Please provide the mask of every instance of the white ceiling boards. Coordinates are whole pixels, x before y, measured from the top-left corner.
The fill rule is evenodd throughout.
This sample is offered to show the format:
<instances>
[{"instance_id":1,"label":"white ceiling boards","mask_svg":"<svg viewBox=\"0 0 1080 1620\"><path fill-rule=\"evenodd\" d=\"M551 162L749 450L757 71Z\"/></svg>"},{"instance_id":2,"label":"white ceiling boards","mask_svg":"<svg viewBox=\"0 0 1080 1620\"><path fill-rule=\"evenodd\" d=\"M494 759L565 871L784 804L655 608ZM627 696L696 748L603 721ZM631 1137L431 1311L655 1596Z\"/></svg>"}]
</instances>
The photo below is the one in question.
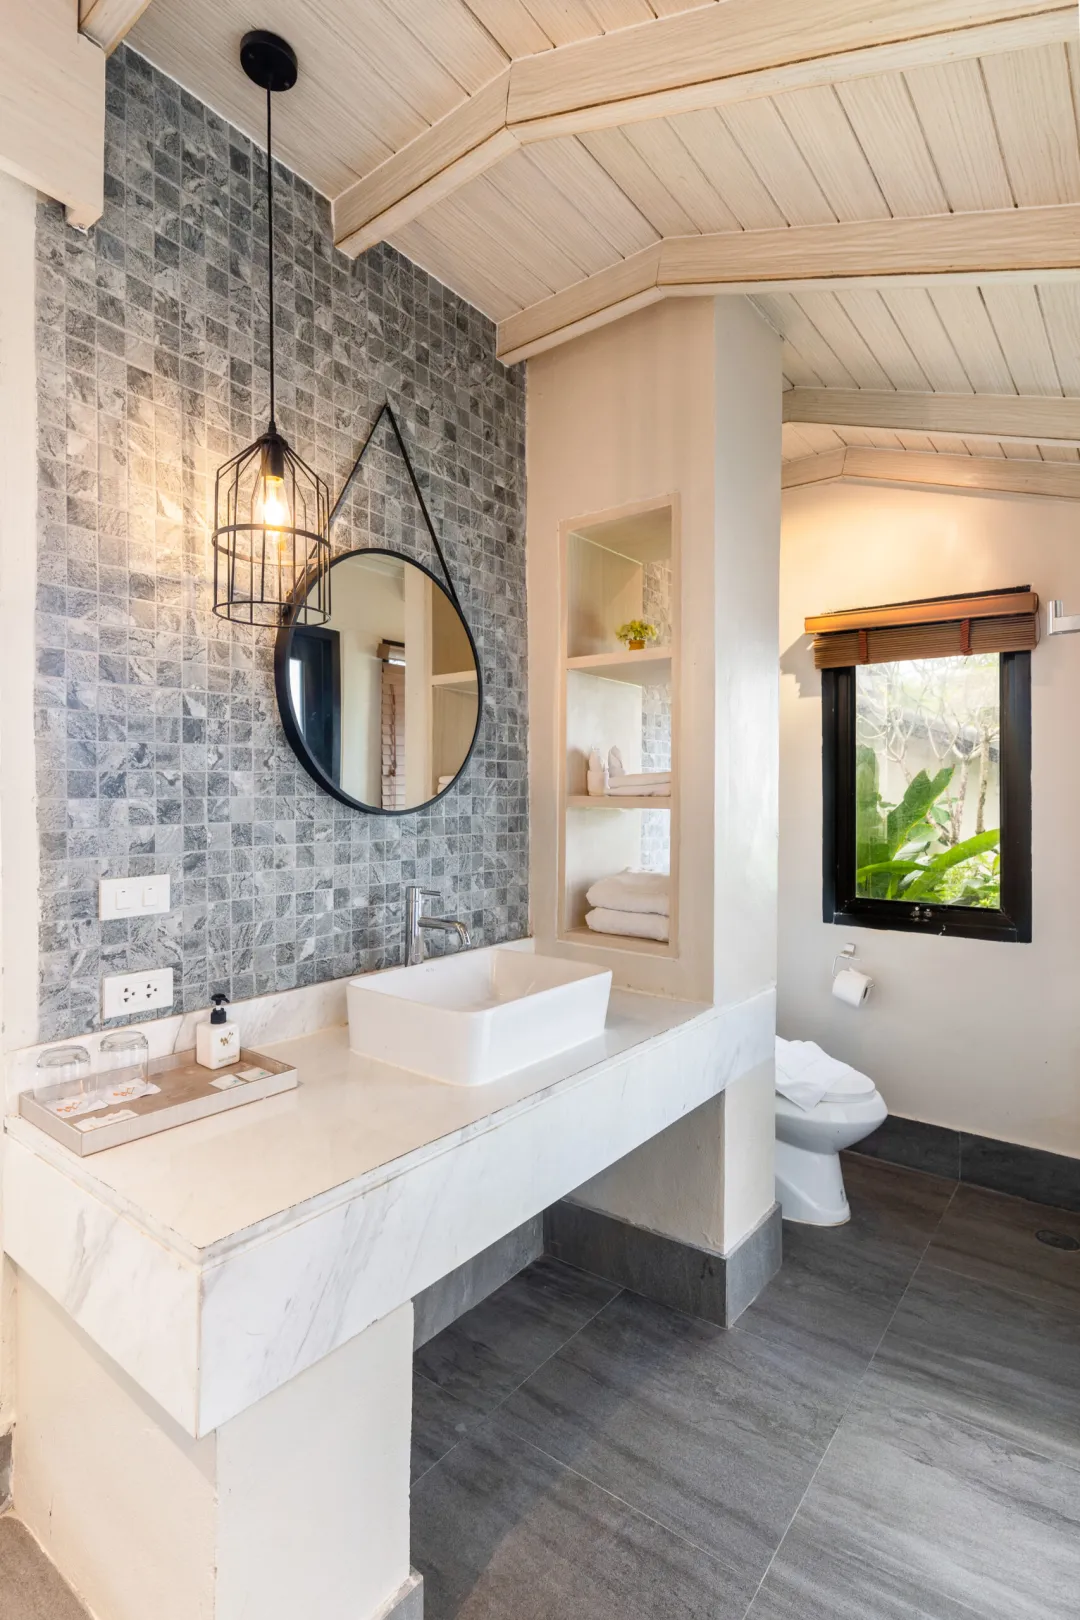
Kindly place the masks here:
<instances>
[{"instance_id":1,"label":"white ceiling boards","mask_svg":"<svg viewBox=\"0 0 1080 1620\"><path fill-rule=\"evenodd\" d=\"M1076 444L1043 433L1037 403L1024 433L1025 402L1080 395L1080 22L1076 6L1047 0L712 0L691 8L677 0L260 0L258 23L286 34L301 56L302 77L276 124L282 158L333 201L336 240L350 254L386 239L499 323L498 353L513 362L664 297L720 291L747 293L784 338L785 377L803 396L866 390L870 411L889 394L1013 397L1012 441L991 430L944 436L935 425L898 429L885 409L878 422L789 421L789 454L862 446L879 429L886 448L955 453L1079 462ZM100 0L88 10L171 75L258 139L263 109L236 64L238 39L254 14L234 0Z\"/></svg>"}]
</instances>

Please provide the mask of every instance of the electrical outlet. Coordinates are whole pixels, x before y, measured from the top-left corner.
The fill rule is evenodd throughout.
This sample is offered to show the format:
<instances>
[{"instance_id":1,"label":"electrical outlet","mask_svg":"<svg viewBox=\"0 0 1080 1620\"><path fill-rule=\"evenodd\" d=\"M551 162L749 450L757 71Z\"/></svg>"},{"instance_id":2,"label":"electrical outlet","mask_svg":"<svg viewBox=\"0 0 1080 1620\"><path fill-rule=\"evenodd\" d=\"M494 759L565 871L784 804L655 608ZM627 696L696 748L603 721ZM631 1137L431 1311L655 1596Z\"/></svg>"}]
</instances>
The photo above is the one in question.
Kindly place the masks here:
<instances>
[{"instance_id":1,"label":"electrical outlet","mask_svg":"<svg viewBox=\"0 0 1080 1620\"><path fill-rule=\"evenodd\" d=\"M99 882L99 919L108 920L168 912L170 908L170 878L168 873L144 877L126 878L102 878Z\"/></svg>"},{"instance_id":2,"label":"electrical outlet","mask_svg":"<svg viewBox=\"0 0 1080 1620\"><path fill-rule=\"evenodd\" d=\"M174 1001L174 969L167 968L139 973L107 976L102 980L102 1013L106 1020L159 1009L170 1009Z\"/></svg>"}]
</instances>

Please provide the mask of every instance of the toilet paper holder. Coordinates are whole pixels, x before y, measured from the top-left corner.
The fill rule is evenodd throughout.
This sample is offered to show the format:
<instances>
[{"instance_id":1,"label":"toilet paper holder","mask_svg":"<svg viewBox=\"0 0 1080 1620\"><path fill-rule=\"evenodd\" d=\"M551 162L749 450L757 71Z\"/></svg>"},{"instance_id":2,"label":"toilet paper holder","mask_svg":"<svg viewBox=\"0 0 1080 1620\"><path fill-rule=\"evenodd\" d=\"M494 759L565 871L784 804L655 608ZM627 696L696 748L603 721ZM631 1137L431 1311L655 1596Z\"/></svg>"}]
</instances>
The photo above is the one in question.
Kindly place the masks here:
<instances>
[{"instance_id":1,"label":"toilet paper holder","mask_svg":"<svg viewBox=\"0 0 1080 1620\"><path fill-rule=\"evenodd\" d=\"M833 994L837 995L836 985L839 975L846 970L853 971L856 979L862 979L865 985L859 1003L851 1003L855 1005L865 1003L874 989L874 981L872 977L854 968L857 947L854 942L848 942L833 958L831 978L833 989ZM840 1000L848 1000L847 996L839 996Z\"/></svg>"}]
</instances>

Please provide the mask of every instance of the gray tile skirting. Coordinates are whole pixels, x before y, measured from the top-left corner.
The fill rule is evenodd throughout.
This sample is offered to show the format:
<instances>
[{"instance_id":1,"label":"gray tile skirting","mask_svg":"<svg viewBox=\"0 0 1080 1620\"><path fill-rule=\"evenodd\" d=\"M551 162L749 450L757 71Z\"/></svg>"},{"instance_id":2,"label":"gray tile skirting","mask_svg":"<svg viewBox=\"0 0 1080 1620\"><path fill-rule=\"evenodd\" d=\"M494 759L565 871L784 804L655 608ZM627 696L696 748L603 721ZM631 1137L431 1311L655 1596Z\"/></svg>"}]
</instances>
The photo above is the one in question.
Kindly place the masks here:
<instances>
[{"instance_id":1,"label":"gray tile skirting","mask_svg":"<svg viewBox=\"0 0 1080 1620\"><path fill-rule=\"evenodd\" d=\"M11 1495L11 1475L13 1430L9 1428L6 1432L0 1435L0 1512L8 1505Z\"/></svg>"},{"instance_id":2,"label":"gray tile skirting","mask_svg":"<svg viewBox=\"0 0 1080 1620\"><path fill-rule=\"evenodd\" d=\"M892 1115L886 1122L851 1151L1053 1207L1080 1212L1080 1159L984 1137Z\"/></svg>"},{"instance_id":3,"label":"gray tile skirting","mask_svg":"<svg viewBox=\"0 0 1080 1620\"><path fill-rule=\"evenodd\" d=\"M545 1251L561 1261L597 1275L673 1309L724 1326L731 1325L781 1266L782 1229L779 1206L775 1204L760 1224L727 1256L654 1233L565 1199L544 1212Z\"/></svg>"},{"instance_id":4,"label":"gray tile skirting","mask_svg":"<svg viewBox=\"0 0 1080 1620\"><path fill-rule=\"evenodd\" d=\"M414 1568L406 1581L379 1612L374 1620L423 1620L423 1577Z\"/></svg>"},{"instance_id":5,"label":"gray tile skirting","mask_svg":"<svg viewBox=\"0 0 1080 1620\"><path fill-rule=\"evenodd\" d=\"M543 1217L538 1214L431 1285L414 1299L414 1349L418 1349L538 1258L543 1252Z\"/></svg>"}]
</instances>

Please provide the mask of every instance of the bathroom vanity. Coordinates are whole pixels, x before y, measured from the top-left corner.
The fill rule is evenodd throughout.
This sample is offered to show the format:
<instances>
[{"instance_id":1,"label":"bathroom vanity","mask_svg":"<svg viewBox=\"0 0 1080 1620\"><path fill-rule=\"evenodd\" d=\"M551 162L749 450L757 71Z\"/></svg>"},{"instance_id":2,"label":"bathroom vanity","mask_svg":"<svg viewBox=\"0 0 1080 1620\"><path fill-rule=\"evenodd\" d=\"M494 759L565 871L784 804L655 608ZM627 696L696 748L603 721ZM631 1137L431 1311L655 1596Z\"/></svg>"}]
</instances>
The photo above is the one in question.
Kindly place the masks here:
<instances>
[{"instance_id":1,"label":"bathroom vanity","mask_svg":"<svg viewBox=\"0 0 1080 1620\"><path fill-rule=\"evenodd\" d=\"M336 1026L271 1048L300 1072L297 1091L79 1161L21 1118L9 1118L4 1191L4 1245L19 1270L18 1342L20 1406L15 1445L21 1514L101 1620L293 1620L298 1613L325 1620L413 1619L421 1613L421 1582L409 1569L408 1484L414 1296L772 1058L773 998L768 993L724 1009L614 990L600 1036L487 1085L443 1084L349 1051L348 1029Z\"/></svg>"}]
</instances>

